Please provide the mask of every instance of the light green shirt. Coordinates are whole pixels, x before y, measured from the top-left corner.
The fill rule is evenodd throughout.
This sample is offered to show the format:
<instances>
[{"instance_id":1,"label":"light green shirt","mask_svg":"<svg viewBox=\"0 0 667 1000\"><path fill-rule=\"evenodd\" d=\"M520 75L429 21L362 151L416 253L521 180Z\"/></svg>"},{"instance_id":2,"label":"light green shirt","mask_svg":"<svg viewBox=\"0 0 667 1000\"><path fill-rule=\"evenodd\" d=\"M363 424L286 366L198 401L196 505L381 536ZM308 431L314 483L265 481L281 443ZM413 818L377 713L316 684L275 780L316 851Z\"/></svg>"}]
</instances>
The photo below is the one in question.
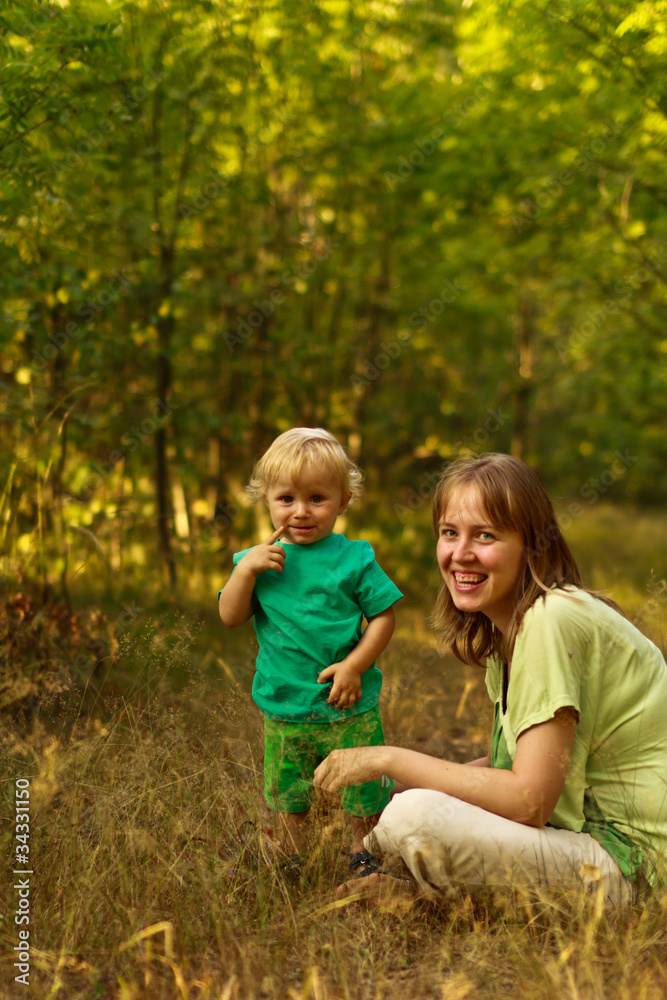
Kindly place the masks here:
<instances>
[{"instance_id":1,"label":"light green shirt","mask_svg":"<svg viewBox=\"0 0 667 1000\"><path fill-rule=\"evenodd\" d=\"M382 678L381 672L373 664L361 676L362 697L352 708L341 710L327 704L331 683L317 684L317 676L323 669L343 659L358 643L362 635L362 621L383 612L401 598L402 594L376 562L371 544L364 541L351 541L339 533L308 545L284 544L286 558L282 573L270 570L257 576L252 598L259 649L253 686L253 698L263 713L276 720L321 723L345 719L369 710L378 704ZM233 555L234 565L247 553L247 549Z\"/></svg>"},{"instance_id":2,"label":"light green shirt","mask_svg":"<svg viewBox=\"0 0 667 1000\"><path fill-rule=\"evenodd\" d=\"M636 876L642 853L649 863L648 878L664 880L667 865L667 664L657 647L615 610L576 587L568 587L566 591L554 589L538 600L525 615L516 640L507 690L503 698L503 664L491 658L485 675L488 692L497 709L492 746L492 766L511 767L518 737L529 727L550 720L559 708L573 706L579 715L571 761L562 792L549 824L577 832L584 830L600 841L630 878Z\"/></svg>"}]
</instances>

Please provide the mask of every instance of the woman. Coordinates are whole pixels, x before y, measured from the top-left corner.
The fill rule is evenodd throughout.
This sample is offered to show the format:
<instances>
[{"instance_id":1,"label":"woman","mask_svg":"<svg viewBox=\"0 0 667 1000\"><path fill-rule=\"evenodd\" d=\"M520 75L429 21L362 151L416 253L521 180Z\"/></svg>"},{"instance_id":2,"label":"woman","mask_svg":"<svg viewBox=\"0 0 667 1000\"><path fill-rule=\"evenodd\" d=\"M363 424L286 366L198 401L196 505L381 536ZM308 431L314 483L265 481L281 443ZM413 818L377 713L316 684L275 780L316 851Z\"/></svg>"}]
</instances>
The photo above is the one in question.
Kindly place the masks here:
<instances>
[{"instance_id":1,"label":"woman","mask_svg":"<svg viewBox=\"0 0 667 1000\"><path fill-rule=\"evenodd\" d=\"M499 453L457 461L447 469L436 489L433 510L441 584L433 619L442 646L464 662L484 667L495 717L488 756L463 765L393 746L334 751L315 771L315 784L329 794L351 784L387 775L408 789L391 801L365 845L388 854L399 852L422 889L461 886L472 892L484 884L558 885L570 879L601 883L607 899L616 906L631 900L640 877L662 882L667 854L667 664L657 648L621 615L614 602L584 589L574 560L560 532L551 503L538 475L521 461Z\"/></svg>"}]
</instances>

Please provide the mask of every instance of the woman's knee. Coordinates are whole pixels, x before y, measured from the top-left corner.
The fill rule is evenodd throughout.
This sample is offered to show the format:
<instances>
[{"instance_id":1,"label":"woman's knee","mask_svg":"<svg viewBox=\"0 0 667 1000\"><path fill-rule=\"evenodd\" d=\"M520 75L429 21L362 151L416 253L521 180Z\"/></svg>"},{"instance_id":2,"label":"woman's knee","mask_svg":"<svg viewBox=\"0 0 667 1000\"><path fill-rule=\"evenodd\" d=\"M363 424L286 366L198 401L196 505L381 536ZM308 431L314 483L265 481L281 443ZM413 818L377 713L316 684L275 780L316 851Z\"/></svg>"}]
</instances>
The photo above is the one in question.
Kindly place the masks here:
<instances>
[{"instance_id":1,"label":"woman's knee","mask_svg":"<svg viewBox=\"0 0 667 1000\"><path fill-rule=\"evenodd\" d=\"M430 790L412 789L395 796L383 813L374 832L382 849L399 850L402 854L406 849L427 851L430 855L435 851L449 857L465 858L467 864L472 864L474 858L482 859L488 854L503 853L503 844L514 845L517 836L520 842L526 836L535 835L536 831L504 819L448 794Z\"/></svg>"},{"instance_id":2,"label":"woman's knee","mask_svg":"<svg viewBox=\"0 0 667 1000\"><path fill-rule=\"evenodd\" d=\"M398 809L422 817L436 815L451 819L472 808L469 803L443 792L425 789L410 789L393 797L391 805L396 804Z\"/></svg>"},{"instance_id":3,"label":"woman's knee","mask_svg":"<svg viewBox=\"0 0 667 1000\"><path fill-rule=\"evenodd\" d=\"M447 794L431 790L411 789L394 796L383 812L376 830L380 830L394 840L432 835L434 831L444 837L447 829L455 822L457 817L465 808L467 804Z\"/></svg>"}]
</instances>

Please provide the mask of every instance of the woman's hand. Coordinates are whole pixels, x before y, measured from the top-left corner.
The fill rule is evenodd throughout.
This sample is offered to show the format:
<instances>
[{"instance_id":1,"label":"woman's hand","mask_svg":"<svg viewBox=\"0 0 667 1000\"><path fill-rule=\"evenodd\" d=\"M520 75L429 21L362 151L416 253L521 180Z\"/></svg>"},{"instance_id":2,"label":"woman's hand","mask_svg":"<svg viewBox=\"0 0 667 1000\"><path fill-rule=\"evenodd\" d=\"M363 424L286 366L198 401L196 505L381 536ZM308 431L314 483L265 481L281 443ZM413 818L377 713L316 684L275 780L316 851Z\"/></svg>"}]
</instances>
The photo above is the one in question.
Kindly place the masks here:
<instances>
[{"instance_id":1,"label":"woman's hand","mask_svg":"<svg viewBox=\"0 0 667 1000\"><path fill-rule=\"evenodd\" d=\"M313 781L315 787L326 794L335 794L348 785L357 784L382 778L386 747L369 746L334 750L328 756L315 770Z\"/></svg>"},{"instance_id":2,"label":"woman's hand","mask_svg":"<svg viewBox=\"0 0 667 1000\"><path fill-rule=\"evenodd\" d=\"M512 771L477 765L473 770L467 765L434 758L413 750L386 746L352 748L333 751L314 772L314 785L325 793L336 793L345 786L378 779L385 774L406 788L424 788L443 792L519 823L537 827L545 824L554 810L564 785L571 757L578 715L574 708L565 707L558 710L552 719L529 728L518 738Z\"/></svg>"}]
</instances>

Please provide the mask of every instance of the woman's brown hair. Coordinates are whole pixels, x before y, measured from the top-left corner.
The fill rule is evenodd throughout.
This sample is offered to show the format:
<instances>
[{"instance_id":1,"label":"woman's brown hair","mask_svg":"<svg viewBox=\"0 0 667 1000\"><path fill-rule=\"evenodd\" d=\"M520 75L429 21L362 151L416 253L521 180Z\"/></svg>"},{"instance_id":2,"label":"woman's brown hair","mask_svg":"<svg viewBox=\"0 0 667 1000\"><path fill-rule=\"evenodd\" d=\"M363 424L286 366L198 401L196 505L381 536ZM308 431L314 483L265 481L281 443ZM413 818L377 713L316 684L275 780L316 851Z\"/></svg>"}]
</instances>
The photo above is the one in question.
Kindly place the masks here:
<instances>
[{"instance_id":1,"label":"woman's brown hair","mask_svg":"<svg viewBox=\"0 0 667 1000\"><path fill-rule=\"evenodd\" d=\"M509 662L521 623L528 609L551 589L572 586L583 589L577 565L560 531L551 501L537 473L524 462L505 454L489 453L476 458L460 458L451 463L438 481L433 499L433 526L437 537L439 524L454 493L465 487L475 488L481 506L491 523L499 529L518 532L523 542L524 568L516 587L513 612L506 633L501 633L483 612L463 612L456 608L442 578L431 621L438 635L439 649L451 651L464 663L485 667L487 657L496 655ZM616 610L621 611L614 601L599 594L587 591Z\"/></svg>"}]
</instances>

